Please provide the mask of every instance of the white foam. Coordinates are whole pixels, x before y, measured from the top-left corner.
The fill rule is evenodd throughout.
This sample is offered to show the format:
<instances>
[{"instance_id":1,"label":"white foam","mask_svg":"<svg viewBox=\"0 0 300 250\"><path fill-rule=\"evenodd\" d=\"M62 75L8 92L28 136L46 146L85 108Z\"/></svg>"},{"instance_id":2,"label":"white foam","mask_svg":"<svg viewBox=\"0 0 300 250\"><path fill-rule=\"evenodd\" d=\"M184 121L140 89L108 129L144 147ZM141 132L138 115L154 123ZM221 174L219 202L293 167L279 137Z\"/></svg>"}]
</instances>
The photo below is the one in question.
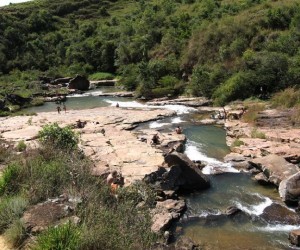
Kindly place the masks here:
<instances>
[{"instance_id":1,"label":"white foam","mask_svg":"<svg viewBox=\"0 0 300 250\"><path fill-rule=\"evenodd\" d=\"M188 141L186 148L185 153L188 157L190 159L194 161L198 161L198 160L206 164L206 166L202 169L202 173L205 174L213 174L221 172L224 172L239 173L238 169L233 168L230 163L225 163L218 160L207 156L201 152L201 145Z\"/></svg>"},{"instance_id":2,"label":"white foam","mask_svg":"<svg viewBox=\"0 0 300 250\"><path fill-rule=\"evenodd\" d=\"M189 107L182 105L165 105L163 106L156 106L156 108L161 107L159 108L164 108L175 111L178 114L190 113L191 112L197 111L197 109L190 107Z\"/></svg>"},{"instance_id":3,"label":"white foam","mask_svg":"<svg viewBox=\"0 0 300 250\"><path fill-rule=\"evenodd\" d=\"M152 122L149 124L149 128L157 128L162 127L166 125L169 125L169 123L161 123L154 121L156 122Z\"/></svg>"},{"instance_id":4,"label":"white foam","mask_svg":"<svg viewBox=\"0 0 300 250\"><path fill-rule=\"evenodd\" d=\"M184 122L185 121L181 120L181 117L174 117L176 118L172 118L171 123L175 124Z\"/></svg>"},{"instance_id":5,"label":"white foam","mask_svg":"<svg viewBox=\"0 0 300 250\"><path fill-rule=\"evenodd\" d=\"M214 212L203 211L203 213L202 211L200 215L199 213L199 217L201 218L205 218L211 215L213 215L217 216L222 214L220 211Z\"/></svg>"},{"instance_id":6,"label":"white foam","mask_svg":"<svg viewBox=\"0 0 300 250\"><path fill-rule=\"evenodd\" d=\"M66 96L68 97L81 97L94 96L98 96L104 92L99 90L97 91L92 91L86 92L82 94L72 94Z\"/></svg>"},{"instance_id":7,"label":"white foam","mask_svg":"<svg viewBox=\"0 0 300 250\"><path fill-rule=\"evenodd\" d=\"M157 109L166 109L174 111L178 114L182 114L187 113L198 110L196 109L191 107L187 107L183 105L171 105L155 106L142 104L136 101L123 102L121 101L114 101L107 99L105 99L106 102L111 103L111 106L115 106L118 102L120 107L142 108Z\"/></svg>"},{"instance_id":8,"label":"white foam","mask_svg":"<svg viewBox=\"0 0 300 250\"><path fill-rule=\"evenodd\" d=\"M280 224L272 225L268 224L267 226L263 227L257 227L257 229L261 231L265 231L270 232L268 231L277 232L289 232L293 230L297 230L300 229L300 227L296 225L284 225Z\"/></svg>"},{"instance_id":9,"label":"white foam","mask_svg":"<svg viewBox=\"0 0 300 250\"><path fill-rule=\"evenodd\" d=\"M247 206L240 203L241 202L236 202L236 206L243 211L249 214L250 215L254 215L258 216L262 214L265 208L271 205L273 202L269 197L265 197L258 194L253 194L255 195L264 200L264 201L256 205Z\"/></svg>"},{"instance_id":10,"label":"white foam","mask_svg":"<svg viewBox=\"0 0 300 250\"><path fill-rule=\"evenodd\" d=\"M104 99L104 101L111 104L111 106L116 106L117 102L119 105L119 107L134 108L146 108L147 106L136 101L113 101L109 99Z\"/></svg>"}]
</instances>

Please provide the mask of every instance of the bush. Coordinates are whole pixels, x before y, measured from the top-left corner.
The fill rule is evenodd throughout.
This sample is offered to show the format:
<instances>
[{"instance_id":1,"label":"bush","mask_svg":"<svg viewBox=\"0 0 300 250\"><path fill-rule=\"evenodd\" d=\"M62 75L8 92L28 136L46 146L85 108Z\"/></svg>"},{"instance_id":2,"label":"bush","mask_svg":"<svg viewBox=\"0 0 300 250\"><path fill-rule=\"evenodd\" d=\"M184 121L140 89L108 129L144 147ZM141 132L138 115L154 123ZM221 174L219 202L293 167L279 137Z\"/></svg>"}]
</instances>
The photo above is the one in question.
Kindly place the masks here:
<instances>
[{"instance_id":1,"label":"bush","mask_svg":"<svg viewBox=\"0 0 300 250\"><path fill-rule=\"evenodd\" d=\"M290 108L296 106L300 104L300 90L298 90L294 88L288 88L284 90L275 94L271 99L271 103L273 107Z\"/></svg>"},{"instance_id":2,"label":"bush","mask_svg":"<svg viewBox=\"0 0 300 250\"><path fill-rule=\"evenodd\" d=\"M255 78L252 73L248 72L241 72L236 74L230 78L223 84L219 86L213 94L214 102L216 105L223 106L229 102L232 101L239 99L244 99L248 97L253 93L254 93L255 83Z\"/></svg>"},{"instance_id":3,"label":"bush","mask_svg":"<svg viewBox=\"0 0 300 250\"><path fill-rule=\"evenodd\" d=\"M17 149L17 151L21 152L25 151L27 146L24 141L25 140L20 140L22 141L19 141L16 147Z\"/></svg>"},{"instance_id":4,"label":"bush","mask_svg":"<svg viewBox=\"0 0 300 250\"><path fill-rule=\"evenodd\" d=\"M244 142L238 139L237 139L234 141L233 142L231 145L231 147L238 147L245 144L244 143Z\"/></svg>"},{"instance_id":5,"label":"bush","mask_svg":"<svg viewBox=\"0 0 300 250\"><path fill-rule=\"evenodd\" d=\"M92 199L88 199L88 202L85 207L82 207L81 213L84 214L83 237L81 244L79 249L114 249L118 250L127 249L150 249L150 247L157 239L157 235L150 230L152 224L148 209L154 205L155 193L145 184L141 182L129 187L121 188L117 191L118 199L117 199L109 193L106 187L98 188L97 193ZM138 208L137 205L141 202L145 205ZM83 216L79 215L82 219Z\"/></svg>"},{"instance_id":6,"label":"bush","mask_svg":"<svg viewBox=\"0 0 300 250\"><path fill-rule=\"evenodd\" d=\"M18 196L14 197L1 198L0 203L0 233L3 233L9 226L12 223L20 218L26 208L28 204L27 200L21 197Z\"/></svg>"},{"instance_id":7,"label":"bush","mask_svg":"<svg viewBox=\"0 0 300 250\"><path fill-rule=\"evenodd\" d=\"M23 221L19 219L18 219L14 221L5 232L5 239L14 247L18 249L21 249L21 245L22 245L24 241L27 237L26 229Z\"/></svg>"},{"instance_id":8,"label":"bush","mask_svg":"<svg viewBox=\"0 0 300 250\"><path fill-rule=\"evenodd\" d=\"M167 96L173 96L174 94L174 89L167 87L163 88L156 88L152 89L151 93L151 97L154 98L159 98Z\"/></svg>"},{"instance_id":9,"label":"bush","mask_svg":"<svg viewBox=\"0 0 300 250\"><path fill-rule=\"evenodd\" d=\"M255 128L251 131L251 137L254 138L266 139L266 135L262 132L257 130L259 129Z\"/></svg>"},{"instance_id":10,"label":"bush","mask_svg":"<svg viewBox=\"0 0 300 250\"><path fill-rule=\"evenodd\" d=\"M247 111L243 114L242 119L243 122L250 123L255 123L258 117L258 113L266 108L264 103L247 104L247 102L245 102L245 104Z\"/></svg>"},{"instance_id":11,"label":"bush","mask_svg":"<svg viewBox=\"0 0 300 250\"><path fill-rule=\"evenodd\" d=\"M77 144L79 140L78 135L73 132L70 127L65 127L63 128L59 127L57 123L52 123L54 124L50 124L43 126L42 130L38 134L40 142L44 145L53 145L53 147L68 149L73 149L77 148Z\"/></svg>"},{"instance_id":12,"label":"bush","mask_svg":"<svg viewBox=\"0 0 300 250\"><path fill-rule=\"evenodd\" d=\"M113 74L104 72L99 72L95 73L91 75L88 77L90 81L91 80L111 80L115 78Z\"/></svg>"},{"instance_id":13,"label":"bush","mask_svg":"<svg viewBox=\"0 0 300 250\"><path fill-rule=\"evenodd\" d=\"M77 250L79 244L81 240L81 234L80 229L73 224L69 222L69 223L55 227L50 228L39 236L38 237L36 242L36 246L35 244L32 249L37 250L53 250L51 249L60 250L66 250L64 249L73 250Z\"/></svg>"},{"instance_id":14,"label":"bush","mask_svg":"<svg viewBox=\"0 0 300 250\"><path fill-rule=\"evenodd\" d=\"M19 178L21 170L21 166L19 164L15 163L12 163L8 165L3 172L1 177L0 178L0 195L7 194L16 194L19 190L20 187Z\"/></svg>"}]
</instances>

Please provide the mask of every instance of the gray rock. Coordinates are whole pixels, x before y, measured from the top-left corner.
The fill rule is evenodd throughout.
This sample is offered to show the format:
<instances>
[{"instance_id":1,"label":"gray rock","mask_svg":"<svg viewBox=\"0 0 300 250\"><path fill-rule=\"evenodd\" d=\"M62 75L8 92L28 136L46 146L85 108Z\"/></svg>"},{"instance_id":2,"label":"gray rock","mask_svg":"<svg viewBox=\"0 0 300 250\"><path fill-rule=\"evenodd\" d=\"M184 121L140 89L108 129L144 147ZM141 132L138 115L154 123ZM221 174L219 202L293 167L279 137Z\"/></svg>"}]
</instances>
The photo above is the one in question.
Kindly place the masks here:
<instances>
[{"instance_id":1,"label":"gray rock","mask_svg":"<svg viewBox=\"0 0 300 250\"><path fill-rule=\"evenodd\" d=\"M297 204L298 200L299 202L300 194L300 172L297 173L282 181L279 186L279 192L280 196L285 203L290 204Z\"/></svg>"},{"instance_id":2,"label":"gray rock","mask_svg":"<svg viewBox=\"0 0 300 250\"><path fill-rule=\"evenodd\" d=\"M298 225L300 222L300 216L296 213L281 205L277 203L274 203L272 204L266 208L264 210L261 216L261 218L262 218L268 222L272 223L276 222L281 224Z\"/></svg>"},{"instance_id":3,"label":"gray rock","mask_svg":"<svg viewBox=\"0 0 300 250\"><path fill-rule=\"evenodd\" d=\"M262 185L266 185L270 184L267 177L263 174L265 173L260 172L259 174L255 175L254 179L260 184Z\"/></svg>"},{"instance_id":4,"label":"gray rock","mask_svg":"<svg viewBox=\"0 0 300 250\"><path fill-rule=\"evenodd\" d=\"M194 163L185 155L177 152L172 153L165 156L165 161L170 167L170 171L166 175L165 181L162 183L163 189L174 189L174 187L186 191L191 190L195 190L209 188L210 184L208 179Z\"/></svg>"},{"instance_id":5,"label":"gray rock","mask_svg":"<svg viewBox=\"0 0 300 250\"><path fill-rule=\"evenodd\" d=\"M280 182L285 179L298 172L298 168L296 165L289 163L282 157L277 155L271 154L270 155L263 157L254 159L250 161L249 160L250 164L264 172L265 176L269 179L267 180L277 186L279 186Z\"/></svg>"}]
</instances>

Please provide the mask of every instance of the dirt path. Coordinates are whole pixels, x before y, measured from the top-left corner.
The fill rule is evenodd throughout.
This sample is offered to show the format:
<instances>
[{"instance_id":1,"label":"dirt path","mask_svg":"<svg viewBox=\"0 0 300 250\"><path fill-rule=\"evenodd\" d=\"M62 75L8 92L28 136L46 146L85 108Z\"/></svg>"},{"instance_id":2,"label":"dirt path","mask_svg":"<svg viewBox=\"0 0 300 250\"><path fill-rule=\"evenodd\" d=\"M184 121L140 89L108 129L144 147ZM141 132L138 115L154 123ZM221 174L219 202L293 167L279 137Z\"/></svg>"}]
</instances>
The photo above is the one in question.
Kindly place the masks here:
<instances>
[{"instance_id":1,"label":"dirt path","mask_svg":"<svg viewBox=\"0 0 300 250\"><path fill-rule=\"evenodd\" d=\"M13 249L9 247L6 242L3 236L0 235L0 249L3 250L11 250Z\"/></svg>"}]
</instances>

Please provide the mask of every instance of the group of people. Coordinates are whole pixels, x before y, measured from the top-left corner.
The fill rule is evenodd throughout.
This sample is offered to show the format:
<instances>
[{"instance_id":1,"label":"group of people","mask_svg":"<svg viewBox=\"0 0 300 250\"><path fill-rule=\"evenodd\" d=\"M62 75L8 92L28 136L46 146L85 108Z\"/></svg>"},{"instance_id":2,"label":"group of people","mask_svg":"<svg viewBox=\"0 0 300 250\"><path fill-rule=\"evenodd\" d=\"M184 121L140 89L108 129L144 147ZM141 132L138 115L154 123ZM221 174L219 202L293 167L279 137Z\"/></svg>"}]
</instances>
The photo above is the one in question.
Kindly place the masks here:
<instances>
[{"instance_id":1,"label":"group of people","mask_svg":"<svg viewBox=\"0 0 300 250\"><path fill-rule=\"evenodd\" d=\"M161 144L160 143L160 138L157 132L156 134L155 134L152 136L150 144L153 145ZM180 126L177 126L175 129L175 133L178 134L182 134L183 130Z\"/></svg>"}]
</instances>

